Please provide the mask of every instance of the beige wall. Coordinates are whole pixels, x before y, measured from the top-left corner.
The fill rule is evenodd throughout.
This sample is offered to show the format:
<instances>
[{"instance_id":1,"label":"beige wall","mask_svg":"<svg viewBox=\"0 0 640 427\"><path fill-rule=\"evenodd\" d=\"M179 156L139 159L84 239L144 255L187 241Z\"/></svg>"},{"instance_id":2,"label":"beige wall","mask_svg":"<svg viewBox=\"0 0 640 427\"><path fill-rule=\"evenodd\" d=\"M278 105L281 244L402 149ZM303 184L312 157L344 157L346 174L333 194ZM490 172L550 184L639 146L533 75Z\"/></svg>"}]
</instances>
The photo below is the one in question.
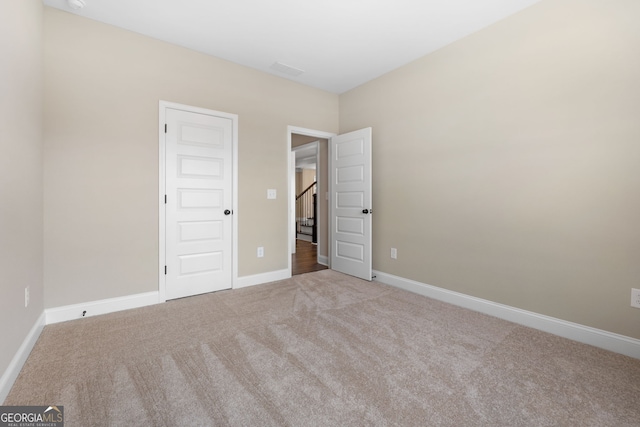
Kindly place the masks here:
<instances>
[{"instance_id":1,"label":"beige wall","mask_svg":"<svg viewBox=\"0 0 640 427\"><path fill-rule=\"evenodd\" d=\"M292 134L291 137L291 144L292 148L298 147L302 145L304 145L311 142L317 141L319 139L316 137L311 136L296 134Z\"/></svg>"},{"instance_id":2,"label":"beige wall","mask_svg":"<svg viewBox=\"0 0 640 427\"><path fill-rule=\"evenodd\" d=\"M514 16L340 96L340 133L368 126L373 126L374 268L387 273L640 339L640 310L630 307L630 288L640 286L640 72L640 2L633 0L546 0ZM389 247L398 247L398 260L390 260Z\"/></svg>"},{"instance_id":3,"label":"beige wall","mask_svg":"<svg viewBox=\"0 0 640 427\"><path fill-rule=\"evenodd\" d=\"M19 0L0 2L0 119L4 156L0 156L2 207L0 218L1 247L0 316L4 344L0 348L0 373L4 371L45 305L51 307L157 290L157 213L158 99L240 114L239 268L241 276L283 269L287 266L287 197L266 201L266 188L287 194L286 126L291 125L331 132L343 132L369 126L374 127L374 269L640 339L640 310L629 307L630 287L639 287L640 256L639 145L640 76L640 29L633 18L640 15L640 4L631 0L547 0L515 16L339 97L329 94L207 56L45 7L45 30L44 264L46 295L43 290L42 53L42 3ZM30 286L31 307L23 308L25 286ZM255 247L265 245L265 258L255 259ZM398 261L388 259L391 246L399 248Z\"/></svg>"},{"instance_id":4,"label":"beige wall","mask_svg":"<svg viewBox=\"0 0 640 427\"><path fill-rule=\"evenodd\" d=\"M0 376L5 372L10 362L43 311L43 290L42 267L43 248L42 237L43 206L42 173L42 3L38 1L5 0L0 3L0 121L1 136L0 175L0 302ZM28 308L24 307L24 289L28 286L30 290L30 303Z\"/></svg>"},{"instance_id":5,"label":"beige wall","mask_svg":"<svg viewBox=\"0 0 640 427\"><path fill-rule=\"evenodd\" d=\"M338 124L338 96L146 37L50 8L45 8L45 207L45 299L47 308L157 290L158 252L158 101L163 100L239 114L239 275L244 276L286 269L288 265L287 180L288 174L287 125L336 132ZM267 188L277 189L278 200L266 200ZM258 245L265 248L265 258L255 258Z\"/></svg>"},{"instance_id":6,"label":"beige wall","mask_svg":"<svg viewBox=\"0 0 640 427\"><path fill-rule=\"evenodd\" d=\"M315 169L303 169L300 173L300 185L301 185L299 193L307 188L314 182L315 182L316 173Z\"/></svg>"}]
</instances>

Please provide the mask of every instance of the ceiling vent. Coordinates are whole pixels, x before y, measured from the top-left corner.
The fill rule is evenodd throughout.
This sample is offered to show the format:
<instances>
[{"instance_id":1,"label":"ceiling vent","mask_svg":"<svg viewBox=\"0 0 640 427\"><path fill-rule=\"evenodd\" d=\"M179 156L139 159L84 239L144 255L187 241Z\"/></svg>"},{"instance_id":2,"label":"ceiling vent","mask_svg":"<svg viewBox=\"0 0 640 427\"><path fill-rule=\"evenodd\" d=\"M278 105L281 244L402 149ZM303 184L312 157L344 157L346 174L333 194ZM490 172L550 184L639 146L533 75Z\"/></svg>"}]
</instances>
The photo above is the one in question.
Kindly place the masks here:
<instances>
[{"instance_id":1,"label":"ceiling vent","mask_svg":"<svg viewBox=\"0 0 640 427\"><path fill-rule=\"evenodd\" d=\"M274 62L276 63L272 64L270 68L279 72L292 76L298 76L304 73L304 70L299 69L285 64L280 62Z\"/></svg>"},{"instance_id":2,"label":"ceiling vent","mask_svg":"<svg viewBox=\"0 0 640 427\"><path fill-rule=\"evenodd\" d=\"M85 0L67 0L68 5L71 9L75 10L79 10L85 7L86 3L85 4Z\"/></svg>"}]
</instances>

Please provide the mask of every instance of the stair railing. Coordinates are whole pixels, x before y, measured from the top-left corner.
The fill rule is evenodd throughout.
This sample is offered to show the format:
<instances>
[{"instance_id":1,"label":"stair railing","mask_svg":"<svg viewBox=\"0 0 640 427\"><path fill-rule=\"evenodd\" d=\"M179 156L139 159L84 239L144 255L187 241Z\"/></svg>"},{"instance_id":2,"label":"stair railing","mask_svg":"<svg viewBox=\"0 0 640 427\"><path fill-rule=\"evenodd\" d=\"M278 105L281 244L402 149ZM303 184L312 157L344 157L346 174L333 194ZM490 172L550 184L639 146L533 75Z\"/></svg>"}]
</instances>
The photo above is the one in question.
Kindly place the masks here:
<instances>
[{"instance_id":1,"label":"stair railing","mask_svg":"<svg viewBox=\"0 0 640 427\"><path fill-rule=\"evenodd\" d=\"M317 214L317 203L316 196L317 182L315 182L310 185L296 197L296 230L298 234L311 235L313 243L317 243L317 226L316 222Z\"/></svg>"}]
</instances>

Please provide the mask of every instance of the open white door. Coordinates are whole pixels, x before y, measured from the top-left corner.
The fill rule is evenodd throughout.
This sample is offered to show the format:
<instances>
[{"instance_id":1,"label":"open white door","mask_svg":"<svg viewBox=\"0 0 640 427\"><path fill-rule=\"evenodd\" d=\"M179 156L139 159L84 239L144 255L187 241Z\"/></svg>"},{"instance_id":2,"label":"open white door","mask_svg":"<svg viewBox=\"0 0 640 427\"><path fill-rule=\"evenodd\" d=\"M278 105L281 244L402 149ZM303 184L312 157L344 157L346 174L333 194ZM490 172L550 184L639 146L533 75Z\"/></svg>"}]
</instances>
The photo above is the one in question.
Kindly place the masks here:
<instances>
[{"instance_id":1,"label":"open white door","mask_svg":"<svg viewBox=\"0 0 640 427\"><path fill-rule=\"evenodd\" d=\"M370 281L372 277L372 219L371 154L372 128L367 128L331 138L329 155L330 161L330 177L329 181L331 196L330 218L331 222L330 240L331 244L331 269Z\"/></svg>"}]
</instances>

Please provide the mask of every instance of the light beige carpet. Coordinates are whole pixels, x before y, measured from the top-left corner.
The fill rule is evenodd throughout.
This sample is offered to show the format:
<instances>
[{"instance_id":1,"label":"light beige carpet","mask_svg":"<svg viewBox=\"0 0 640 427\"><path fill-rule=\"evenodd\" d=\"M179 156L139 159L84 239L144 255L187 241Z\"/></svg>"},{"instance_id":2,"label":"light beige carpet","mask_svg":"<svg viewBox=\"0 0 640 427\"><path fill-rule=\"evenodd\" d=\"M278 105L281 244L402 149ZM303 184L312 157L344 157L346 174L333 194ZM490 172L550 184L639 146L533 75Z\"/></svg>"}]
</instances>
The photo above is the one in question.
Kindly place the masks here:
<instances>
[{"instance_id":1,"label":"light beige carpet","mask_svg":"<svg viewBox=\"0 0 640 427\"><path fill-rule=\"evenodd\" d=\"M640 426L640 361L540 332L403 291L325 270L270 284L188 298L154 306L47 326L44 330L4 405L64 405L68 426L363 426Z\"/></svg>"}]
</instances>

